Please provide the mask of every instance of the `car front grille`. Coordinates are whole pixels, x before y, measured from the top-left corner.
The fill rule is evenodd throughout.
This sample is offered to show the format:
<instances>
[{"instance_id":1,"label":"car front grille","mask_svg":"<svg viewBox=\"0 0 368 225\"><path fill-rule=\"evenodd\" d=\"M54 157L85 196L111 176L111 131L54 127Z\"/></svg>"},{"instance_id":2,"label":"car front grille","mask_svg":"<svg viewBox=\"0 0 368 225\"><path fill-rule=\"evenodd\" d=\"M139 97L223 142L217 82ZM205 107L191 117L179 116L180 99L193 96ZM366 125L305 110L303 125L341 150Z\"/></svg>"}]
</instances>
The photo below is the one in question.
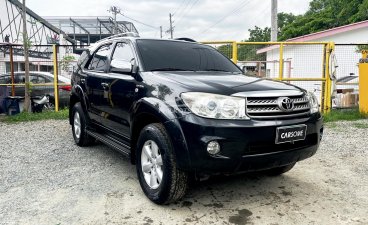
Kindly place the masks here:
<instances>
[{"instance_id":1,"label":"car front grille","mask_svg":"<svg viewBox=\"0 0 368 225\"><path fill-rule=\"evenodd\" d=\"M281 97L247 97L246 111L249 117L256 119L265 119L288 118L293 118L306 116L310 114L310 107L308 98L304 95L299 95L301 96L296 96L288 97L293 104L293 109L289 110L283 110L280 106L279 102Z\"/></svg>"}]
</instances>

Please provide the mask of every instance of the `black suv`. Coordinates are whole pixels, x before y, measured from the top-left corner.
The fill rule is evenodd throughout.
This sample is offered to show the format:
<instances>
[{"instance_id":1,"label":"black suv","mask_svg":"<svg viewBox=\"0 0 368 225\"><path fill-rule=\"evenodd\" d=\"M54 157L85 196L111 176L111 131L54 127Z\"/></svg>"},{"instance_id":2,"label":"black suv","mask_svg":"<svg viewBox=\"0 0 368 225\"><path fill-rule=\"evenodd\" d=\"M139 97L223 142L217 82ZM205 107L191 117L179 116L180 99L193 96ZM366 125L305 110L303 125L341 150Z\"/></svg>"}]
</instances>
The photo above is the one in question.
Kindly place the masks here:
<instances>
[{"instance_id":1,"label":"black suv","mask_svg":"<svg viewBox=\"0 0 368 225\"><path fill-rule=\"evenodd\" d=\"M293 85L243 75L241 70L231 61L212 47L189 41L175 40L147 39L136 37L115 36L97 43L81 55L77 69L72 77L72 94L70 100L70 121L75 142L80 146L85 146L98 140L127 155L136 166L141 187L148 198L158 204L165 204L178 200L184 195L188 185L189 178L195 175L257 171L264 171L269 174L278 175L290 170L296 162L310 157L317 151L323 132L323 122L315 96Z\"/></svg>"}]
</instances>

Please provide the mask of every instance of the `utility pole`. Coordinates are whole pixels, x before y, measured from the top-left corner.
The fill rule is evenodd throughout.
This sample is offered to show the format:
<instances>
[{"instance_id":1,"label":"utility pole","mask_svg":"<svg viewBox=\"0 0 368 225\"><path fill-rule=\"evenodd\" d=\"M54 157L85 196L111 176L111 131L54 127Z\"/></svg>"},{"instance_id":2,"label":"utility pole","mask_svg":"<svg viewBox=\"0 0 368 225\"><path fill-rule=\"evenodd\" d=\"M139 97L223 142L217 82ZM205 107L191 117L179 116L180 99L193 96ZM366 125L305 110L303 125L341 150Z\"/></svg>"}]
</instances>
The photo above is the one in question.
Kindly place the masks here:
<instances>
[{"instance_id":1,"label":"utility pole","mask_svg":"<svg viewBox=\"0 0 368 225\"><path fill-rule=\"evenodd\" d=\"M170 33L170 36L172 40L173 38L173 34L174 28L172 18L173 15L170 13L169 16L170 22L170 26L169 30L166 31L166 33Z\"/></svg>"},{"instance_id":2,"label":"utility pole","mask_svg":"<svg viewBox=\"0 0 368 225\"><path fill-rule=\"evenodd\" d=\"M162 25L161 27L160 25L160 37L162 40L163 36Z\"/></svg>"},{"instance_id":3,"label":"utility pole","mask_svg":"<svg viewBox=\"0 0 368 225\"><path fill-rule=\"evenodd\" d=\"M116 34L117 34L118 29L117 28L117 23L116 16L118 13L119 15L121 11L120 8L119 8L115 6L111 6L109 10L108 11L112 13L114 16L114 28L113 33Z\"/></svg>"},{"instance_id":4,"label":"utility pole","mask_svg":"<svg viewBox=\"0 0 368 225\"><path fill-rule=\"evenodd\" d=\"M277 4L277 0L270 0L272 1L271 10L271 41L277 41L278 29L278 20L277 13L278 15Z\"/></svg>"},{"instance_id":5,"label":"utility pole","mask_svg":"<svg viewBox=\"0 0 368 225\"><path fill-rule=\"evenodd\" d=\"M22 1L22 5L23 33L23 42L24 52L25 72L25 95L24 106L23 110L27 112L31 112L31 108L30 89L29 68L29 48L30 42L28 38L27 26L27 22L26 15L27 17L26 9L26 5L25 0Z\"/></svg>"}]
</instances>

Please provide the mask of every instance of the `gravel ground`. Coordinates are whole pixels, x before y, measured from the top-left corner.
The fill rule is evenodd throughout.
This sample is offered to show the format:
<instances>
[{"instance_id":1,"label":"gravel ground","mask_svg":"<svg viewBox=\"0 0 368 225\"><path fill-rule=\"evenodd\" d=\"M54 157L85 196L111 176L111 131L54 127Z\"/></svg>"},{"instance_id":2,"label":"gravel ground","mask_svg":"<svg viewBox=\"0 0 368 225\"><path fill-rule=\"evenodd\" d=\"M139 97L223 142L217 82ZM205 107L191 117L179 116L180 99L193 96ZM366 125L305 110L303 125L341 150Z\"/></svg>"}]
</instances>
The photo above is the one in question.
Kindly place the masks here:
<instances>
[{"instance_id":1,"label":"gravel ground","mask_svg":"<svg viewBox=\"0 0 368 225\"><path fill-rule=\"evenodd\" d=\"M266 177L259 175L242 175L227 177L218 177L202 182L189 190L183 201L167 206L157 206L146 199L140 188L134 167L120 154L102 145L85 148L77 147L73 141L70 128L67 121L47 121L12 124L0 123L0 224L168 224L330 224L368 224L368 120L333 123L328 124L320 150L314 157L299 163L291 172L278 177Z\"/></svg>"}]
</instances>

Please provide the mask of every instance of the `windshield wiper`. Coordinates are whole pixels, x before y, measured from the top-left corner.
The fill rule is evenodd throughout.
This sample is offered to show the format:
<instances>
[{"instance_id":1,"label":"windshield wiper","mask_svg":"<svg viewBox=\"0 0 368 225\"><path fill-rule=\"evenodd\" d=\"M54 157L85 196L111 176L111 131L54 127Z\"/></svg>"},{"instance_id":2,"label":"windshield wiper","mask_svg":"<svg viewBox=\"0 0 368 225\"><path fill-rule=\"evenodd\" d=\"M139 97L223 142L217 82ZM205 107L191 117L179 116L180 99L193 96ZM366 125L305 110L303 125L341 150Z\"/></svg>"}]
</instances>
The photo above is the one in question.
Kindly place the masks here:
<instances>
[{"instance_id":1,"label":"windshield wiper","mask_svg":"<svg viewBox=\"0 0 368 225\"><path fill-rule=\"evenodd\" d=\"M188 70L176 68L155 68L157 69L153 69L149 70L153 72L154 71L194 71L192 70Z\"/></svg>"}]
</instances>

